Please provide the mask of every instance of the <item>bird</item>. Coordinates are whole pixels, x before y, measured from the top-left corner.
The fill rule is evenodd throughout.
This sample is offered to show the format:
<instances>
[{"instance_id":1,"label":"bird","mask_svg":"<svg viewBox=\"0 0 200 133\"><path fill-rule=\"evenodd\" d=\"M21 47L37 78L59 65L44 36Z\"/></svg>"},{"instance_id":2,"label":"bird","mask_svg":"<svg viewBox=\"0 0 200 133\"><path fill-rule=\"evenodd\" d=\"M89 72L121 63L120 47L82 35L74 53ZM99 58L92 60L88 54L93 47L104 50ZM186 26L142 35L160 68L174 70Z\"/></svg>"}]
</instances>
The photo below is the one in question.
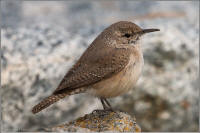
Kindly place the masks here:
<instances>
[{"instance_id":1,"label":"bird","mask_svg":"<svg viewBox=\"0 0 200 133\"><path fill-rule=\"evenodd\" d=\"M69 70L61 81L58 86L49 97L46 98L32 108L32 113L36 114L54 103L68 96L76 94L84 93L88 93L94 96L99 98L102 104L103 109L107 109L112 108L110 104L107 99L121 95L131 90L136 84L142 72L144 64L143 54L141 48L141 38L144 34L161 30L154 28L147 29L143 29L134 23L130 21L120 21L115 23L104 29L88 47L83 53L77 61Z\"/></svg>"}]
</instances>

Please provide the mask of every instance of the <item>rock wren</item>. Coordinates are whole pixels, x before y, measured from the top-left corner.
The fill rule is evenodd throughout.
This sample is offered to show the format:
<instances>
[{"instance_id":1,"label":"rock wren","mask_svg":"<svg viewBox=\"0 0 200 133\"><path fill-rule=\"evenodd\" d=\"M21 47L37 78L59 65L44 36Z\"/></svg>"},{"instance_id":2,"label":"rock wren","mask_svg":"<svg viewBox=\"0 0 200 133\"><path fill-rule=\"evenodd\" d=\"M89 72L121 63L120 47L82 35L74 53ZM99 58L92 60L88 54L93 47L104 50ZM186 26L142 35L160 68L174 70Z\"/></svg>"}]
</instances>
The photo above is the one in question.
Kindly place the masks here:
<instances>
[{"instance_id":1,"label":"rock wren","mask_svg":"<svg viewBox=\"0 0 200 133\"><path fill-rule=\"evenodd\" d=\"M102 32L92 43L86 50L79 59L67 73L62 80L54 92L48 97L32 108L32 112L37 113L54 103L67 96L84 92L89 93L100 98L102 104L104 109L112 108L106 98L115 97L119 95L123 94L129 91L136 83L141 73L143 65L143 55L141 50L140 41L140 37L146 33L152 32L159 31L159 29L143 29L131 22L125 21L121 21L111 25Z\"/></svg>"}]
</instances>

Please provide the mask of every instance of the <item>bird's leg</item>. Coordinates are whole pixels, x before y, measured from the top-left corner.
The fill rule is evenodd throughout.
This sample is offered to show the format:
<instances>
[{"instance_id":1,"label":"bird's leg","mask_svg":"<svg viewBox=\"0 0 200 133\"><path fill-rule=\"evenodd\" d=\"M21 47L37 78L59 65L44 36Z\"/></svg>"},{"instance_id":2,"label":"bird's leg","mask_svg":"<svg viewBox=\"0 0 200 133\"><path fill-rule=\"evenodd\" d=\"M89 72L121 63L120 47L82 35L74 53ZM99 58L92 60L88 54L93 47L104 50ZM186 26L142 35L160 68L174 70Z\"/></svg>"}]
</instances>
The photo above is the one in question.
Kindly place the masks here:
<instances>
[{"instance_id":1,"label":"bird's leg","mask_svg":"<svg viewBox=\"0 0 200 133\"><path fill-rule=\"evenodd\" d=\"M103 106L104 110L108 108L107 107L103 98L100 98L100 100Z\"/></svg>"},{"instance_id":2,"label":"bird's leg","mask_svg":"<svg viewBox=\"0 0 200 133\"><path fill-rule=\"evenodd\" d=\"M110 103L106 100L108 99L103 98L99 98L103 106L103 110L109 111L113 111L113 110ZM97 110L99 109L92 111L94 112L103 111L101 110Z\"/></svg>"},{"instance_id":3,"label":"bird's leg","mask_svg":"<svg viewBox=\"0 0 200 133\"><path fill-rule=\"evenodd\" d=\"M110 105L107 100L106 102L104 98L99 98L99 99L101 102L103 106L103 110L108 110L110 106ZM92 112L97 112L102 110L97 110L99 109L95 110ZM107 104L107 105L106 106L106 104ZM108 106L109 106L109 107L108 108Z\"/></svg>"},{"instance_id":4,"label":"bird's leg","mask_svg":"<svg viewBox=\"0 0 200 133\"><path fill-rule=\"evenodd\" d=\"M104 100L109 107L110 108L112 109L112 107L110 103L109 103L107 99L104 99Z\"/></svg>"},{"instance_id":5,"label":"bird's leg","mask_svg":"<svg viewBox=\"0 0 200 133\"><path fill-rule=\"evenodd\" d=\"M101 102L103 106L104 110L108 110L113 111L113 110L110 103L106 100L108 99L102 98L100 98Z\"/></svg>"},{"instance_id":6,"label":"bird's leg","mask_svg":"<svg viewBox=\"0 0 200 133\"><path fill-rule=\"evenodd\" d=\"M110 103L109 103L107 99L104 99L104 100L109 107L105 109L108 110L115 112L112 107ZM119 110L117 111L123 112L125 111Z\"/></svg>"}]
</instances>

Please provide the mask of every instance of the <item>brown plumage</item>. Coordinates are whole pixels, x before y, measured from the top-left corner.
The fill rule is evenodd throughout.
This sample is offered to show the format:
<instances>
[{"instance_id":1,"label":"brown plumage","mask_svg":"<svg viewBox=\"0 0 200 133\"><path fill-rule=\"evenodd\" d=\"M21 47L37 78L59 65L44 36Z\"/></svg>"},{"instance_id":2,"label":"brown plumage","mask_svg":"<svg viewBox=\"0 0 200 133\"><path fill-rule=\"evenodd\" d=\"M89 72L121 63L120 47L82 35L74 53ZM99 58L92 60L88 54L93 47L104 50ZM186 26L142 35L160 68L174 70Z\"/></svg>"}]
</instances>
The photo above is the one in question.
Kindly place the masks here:
<instances>
[{"instance_id":1,"label":"brown plumage","mask_svg":"<svg viewBox=\"0 0 200 133\"><path fill-rule=\"evenodd\" d=\"M33 107L32 111L33 113L37 113L47 107L54 103L63 98L68 94L66 93L62 93L60 94L54 95L54 94L46 98L38 104L37 105Z\"/></svg>"},{"instance_id":2,"label":"brown plumage","mask_svg":"<svg viewBox=\"0 0 200 133\"><path fill-rule=\"evenodd\" d=\"M52 104L67 96L67 95L71 95L75 94L80 93L84 90L80 88L81 89L76 89L76 91L70 91L65 93L53 94L50 96L42 100L40 103L33 107L32 111L34 114L37 113L46 108Z\"/></svg>"},{"instance_id":3,"label":"brown plumage","mask_svg":"<svg viewBox=\"0 0 200 133\"><path fill-rule=\"evenodd\" d=\"M124 21L120 21L120 22L113 24L104 30L92 43L83 54L80 58L64 77L53 94L45 99L33 108L32 112L36 113L40 111L68 95L71 95L84 92L88 92L105 99L103 100L106 102L105 98L115 96L125 92L115 85L113 83L121 81L121 84L125 84L125 86L121 86L123 89L128 91L136 82L141 72L141 68L143 64L143 58L138 41L140 36L146 32L150 32L157 31L157 29L153 29L143 30L138 26L131 22ZM112 95L114 89L118 89L118 93ZM109 90L110 87L113 88L108 91L111 94L106 94L105 90ZM122 78L124 74L127 78ZM128 76L132 79L130 81ZM131 71L133 67L134 71ZM125 71L130 71L131 73L127 72ZM122 79L123 80L117 80Z\"/></svg>"}]
</instances>

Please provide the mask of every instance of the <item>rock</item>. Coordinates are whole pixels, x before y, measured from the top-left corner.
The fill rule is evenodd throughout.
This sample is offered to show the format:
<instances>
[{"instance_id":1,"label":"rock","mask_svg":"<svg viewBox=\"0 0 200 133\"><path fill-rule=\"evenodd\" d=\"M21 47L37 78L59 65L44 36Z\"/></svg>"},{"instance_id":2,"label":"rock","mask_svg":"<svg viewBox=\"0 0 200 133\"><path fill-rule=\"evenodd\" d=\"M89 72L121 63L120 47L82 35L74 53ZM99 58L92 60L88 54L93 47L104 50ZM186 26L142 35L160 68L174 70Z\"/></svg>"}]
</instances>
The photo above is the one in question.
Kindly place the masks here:
<instances>
[{"instance_id":1,"label":"rock","mask_svg":"<svg viewBox=\"0 0 200 133\"><path fill-rule=\"evenodd\" d=\"M3 18L3 20L1 20L1 27L5 28L6 27L10 27L14 28L18 26L21 21L22 17L21 15L22 11L22 2L20 1L1 1L1 8L2 6L1 14L1 18Z\"/></svg>"},{"instance_id":2,"label":"rock","mask_svg":"<svg viewBox=\"0 0 200 133\"><path fill-rule=\"evenodd\" d=\"M57 126L47 129L47 131L59 132L63 131L74 132L105 132L109 131L116 132L141 132L141 131L140 127L136 124L135 120L137 120L135 118L131 116L126 113L117 111L101 110L96 110L89 114L87 114L83 117L81 117L71 122Z\"/></svg>"}]
</instances>

